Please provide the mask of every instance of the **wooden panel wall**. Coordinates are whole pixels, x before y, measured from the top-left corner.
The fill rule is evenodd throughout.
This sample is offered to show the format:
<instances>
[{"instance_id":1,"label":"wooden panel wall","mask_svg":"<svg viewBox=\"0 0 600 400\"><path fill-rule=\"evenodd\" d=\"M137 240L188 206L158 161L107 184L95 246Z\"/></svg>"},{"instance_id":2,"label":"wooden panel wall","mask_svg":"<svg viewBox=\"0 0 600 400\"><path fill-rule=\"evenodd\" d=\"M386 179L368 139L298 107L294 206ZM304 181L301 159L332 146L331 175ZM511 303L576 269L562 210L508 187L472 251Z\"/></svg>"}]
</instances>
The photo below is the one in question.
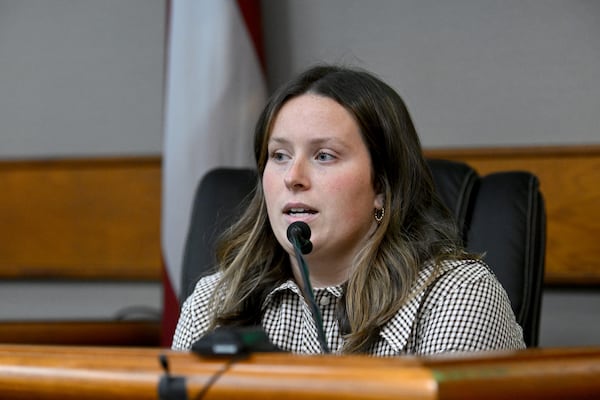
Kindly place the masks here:
<instances>
[{"instance_id":1,"label":"wooden panel wall","mask_svg":"<svg viewBox=\"0 0 600 400\"><path fill-rule=\"evenodd\" d=\"M0 279L66 279L160 280L160 234L161 162L159 157L42 161L0 161ZM548 229L546 282L550 284L600 284L600 247L596 243L600 238L600 146L581 147L462 149L427 149L427 156L468 162L481 174L504 170L529 170L539 177L546 202L548 217Z\"/></svg>"},{"instance_id":2,"label":"wooden panel wall","mask_svg":"<svg viewBox=\"0 0 600 400\"><path fill-rule=\"evenodd\" d=\"M160 241L161 159L156 158L137 158L35 161L8 161L0 162L0 270L0 278L31 279L65 279L159 280L161 262Z\"/></svg>"},{"instance_id":3,"label":"wooden panel wall","mask_svg":"<svg viewBox=\"0 0 600 400\"><path fill-rule=\"evenodd\" d=\"M600 284L600 200L600 146L582 146L580 147L553 147L427 150L427 156L462 161L474 167L482 175L495 171L514 170L524 170L534 172L540 180L540 187L545 199L547 212L547 241L545 282L549 284Z\"/></svg>"}]
</instances>

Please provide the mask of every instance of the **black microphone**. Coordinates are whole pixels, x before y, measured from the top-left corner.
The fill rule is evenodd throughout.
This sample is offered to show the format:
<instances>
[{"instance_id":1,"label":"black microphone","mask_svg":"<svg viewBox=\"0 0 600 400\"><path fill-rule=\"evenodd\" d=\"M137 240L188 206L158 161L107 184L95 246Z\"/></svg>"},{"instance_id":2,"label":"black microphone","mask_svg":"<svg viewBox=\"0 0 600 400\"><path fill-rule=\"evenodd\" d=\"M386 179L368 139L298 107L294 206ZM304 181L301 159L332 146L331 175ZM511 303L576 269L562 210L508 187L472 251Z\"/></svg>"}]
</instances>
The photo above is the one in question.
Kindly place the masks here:
<instances>
[{"instance_id":1,"label":"black microphone","mask_svg":"<svg viewBox=\"0 0 600 400\"><path fill-rule=\"evenodd\" d=\"M318 337L323 353L330 353L327 343L324 331L322 318L320 310L314 298L314 292L310 283L308 267L302 254L309 254L312 250L313 246L310 240L311 232L310 227L305 222L297 221L289 225L287 231L287 237L293 246L302 277L305 296L306 296L311 309L314 321L317 328Z\"/></svg>"},{"instance_id":2,"label":"black microphone","mask_svg":"<svg viewBox=\"0 0 600 400\"><path fill-rule=\"evenodd\" d=\"M287 232L287 238L292 244L296 244L297 243L302 254L309 254L312 250L313 246L310 240L311 232L310 227L305 222L298 221L289 225Z\"/></svg>"}]
</instances>

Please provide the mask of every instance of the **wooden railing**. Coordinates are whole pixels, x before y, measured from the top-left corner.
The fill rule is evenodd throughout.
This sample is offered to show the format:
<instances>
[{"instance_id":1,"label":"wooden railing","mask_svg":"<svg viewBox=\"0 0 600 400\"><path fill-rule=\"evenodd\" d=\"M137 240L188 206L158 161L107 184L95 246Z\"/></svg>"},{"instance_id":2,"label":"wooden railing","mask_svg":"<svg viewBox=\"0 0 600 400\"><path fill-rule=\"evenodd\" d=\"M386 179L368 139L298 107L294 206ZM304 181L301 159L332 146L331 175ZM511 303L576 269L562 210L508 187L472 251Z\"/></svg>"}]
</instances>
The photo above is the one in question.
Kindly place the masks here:
<instances>
[{"instance_id":1,"label":"wooden railing","mask_svg":"<svg viewBox=\"0 0 600 400\"><path fill-rule=\"evenodd\" d=\"M28 161L0 161L0 222L0 279L76 279L159 280L161 260L160 241L161 163L159 157ZM600 145L591 146L457 149L426 149L426 156L467 162L482 174L504 170L529 170L539 177L547 206L548 226L545 281L549 284L600 284L600 247L596 244L600 230Z\"/></svg>"},{"instance_id":2,"label":"wooden railing","mask_svg":"<svg viewBox=\"0 0 600 400\"><path fill-rule=\"evenodd\" d=\"M0 396L4 399L158 399L159 383L165 376L158 357L164 355L169 364L171 377L182 379L188 399L285 399L520 399L557 399L600 398L600 348L531 350L514 352L480 353L423 358L410 357L380 358L365 356L301 356L282 353L256 354L238 358L210 358L158 349L21 346L0 346Z\"/></svg>"},{"instance_id":3,"label":"wooden railing","mask_svg":"<svg viewBox=\"0 0 600 400\"><path fill-rule=\"evenodd\" d=\"M52 345L105 346L123 346L156 347L161 343L161 327L159 321L147 320L93 320L39 321L0 321L0 343Z\"/></svg>"}]
</instances>

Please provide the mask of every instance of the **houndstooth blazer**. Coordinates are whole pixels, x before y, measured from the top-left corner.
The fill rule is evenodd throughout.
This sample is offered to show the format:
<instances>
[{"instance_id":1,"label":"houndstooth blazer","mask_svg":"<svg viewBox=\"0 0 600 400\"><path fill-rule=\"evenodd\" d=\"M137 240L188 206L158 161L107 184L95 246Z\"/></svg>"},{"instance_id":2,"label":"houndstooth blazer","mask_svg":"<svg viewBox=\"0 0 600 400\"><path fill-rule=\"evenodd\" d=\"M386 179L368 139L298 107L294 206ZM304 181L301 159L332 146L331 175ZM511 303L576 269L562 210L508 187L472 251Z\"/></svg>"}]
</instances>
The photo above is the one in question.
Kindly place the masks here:
<instances>
[{"instance_id":1,"label":"houndstooth blazer","mask_svg":"<svg viewBox=\"0 0 600 400\"><path fill-rule=\"evenodd\" d=\"M374 356L425 355L446 352L462 352L525 348L522 330L516 321L506 292L485 263L474 260L444 261L438 270L429 263L421 270L413 287L413 294L390 320L381 327L378 339L369 353ZM316 354L321 352L317 331L311 312L299 288L294 281L289 280L276 288L267 296L263 305L262 325L273 344L285 351L296 353ZM206 333L211 319L210 300L221 274L217 273L199 280L194 291L184 303L171 347L176 350L186 350ZM335 315L336 305L343 294L341 285L315 289L315 298L321 310L328 345L333 353L340 353L344 342Z\"/></svg>"}]
</instances>

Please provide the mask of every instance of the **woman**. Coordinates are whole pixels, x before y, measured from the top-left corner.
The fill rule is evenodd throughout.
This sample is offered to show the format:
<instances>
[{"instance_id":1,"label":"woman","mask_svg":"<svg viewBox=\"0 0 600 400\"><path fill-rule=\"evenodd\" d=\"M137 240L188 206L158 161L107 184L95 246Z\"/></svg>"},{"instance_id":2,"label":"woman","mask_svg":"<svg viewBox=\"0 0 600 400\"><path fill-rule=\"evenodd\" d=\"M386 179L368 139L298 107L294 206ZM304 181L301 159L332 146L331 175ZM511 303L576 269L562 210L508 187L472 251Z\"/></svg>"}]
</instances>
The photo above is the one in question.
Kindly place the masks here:
<instances>
[{"instance_id":1,"label":"woman","mask_svg":"<svg viewBox=\"0 0 600 400\"><path fill-rule=\"evenodd\" d=\"M332 66L317 66L303 73L275 92L256 124L254 149L259 177L254 196L244 215L222 238L217 256L219 272L200 280L193 293L184 304L173 342L173 349L189 349L194 342L217 327L262 325L271 341L283 350L300 353L318 353L322 351L314 321L304 298L300 269L285 231L292 222L303 221L311 227L313 251L305 256L316 301L320 308L327 344L333 353L362 353L384 356L407 354L421 355L444 352L524 348L522 331L515 320L506 293L485 264L462 249L455 223L434 192L432 177L422 153L420 142L403 101L393 89L368 72Z\"/></svg>"}]
</instances>

